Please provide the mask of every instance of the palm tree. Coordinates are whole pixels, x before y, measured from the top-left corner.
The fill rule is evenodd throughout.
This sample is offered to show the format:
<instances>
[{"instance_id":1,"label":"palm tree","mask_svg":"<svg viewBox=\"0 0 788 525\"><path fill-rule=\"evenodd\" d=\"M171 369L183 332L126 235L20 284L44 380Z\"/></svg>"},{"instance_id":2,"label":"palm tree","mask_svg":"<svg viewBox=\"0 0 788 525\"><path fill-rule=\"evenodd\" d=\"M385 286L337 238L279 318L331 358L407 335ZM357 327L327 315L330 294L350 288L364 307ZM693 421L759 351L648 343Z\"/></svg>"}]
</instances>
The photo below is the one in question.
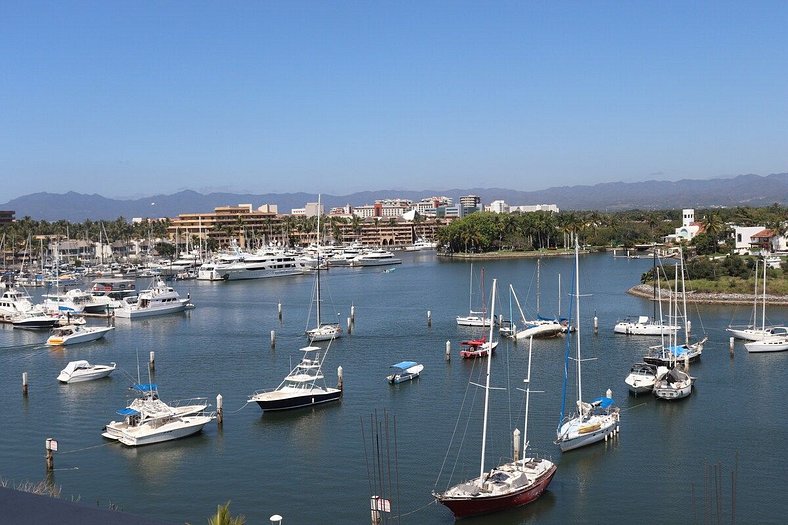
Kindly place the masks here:
<instances>
[{"instance_id":1,"label":"palm tree","mask_svg":"<svg viewBox=\"0 0 788 525\"><path fill-rule=\"evenodd\" d=\"M223 505L217 505L217 511L215 515L209 518L208 523L210 525L244 525L246 522L245 516L241 515L235 516L231 516L229 509L230 501Z\"/></svg>"},{"instance_id":2,"label":"palm tree","mask_svg":"<svg viewBox=\"0 0 788 525\"><path fill-rule=\"evenodd\" d=\"M726 227L725 223L722 220L718 212L713 211L705 215L701 222L707 235L712 238L715 253L717 249L719 236L723 233Z\"/></svg>"}]
</instances>

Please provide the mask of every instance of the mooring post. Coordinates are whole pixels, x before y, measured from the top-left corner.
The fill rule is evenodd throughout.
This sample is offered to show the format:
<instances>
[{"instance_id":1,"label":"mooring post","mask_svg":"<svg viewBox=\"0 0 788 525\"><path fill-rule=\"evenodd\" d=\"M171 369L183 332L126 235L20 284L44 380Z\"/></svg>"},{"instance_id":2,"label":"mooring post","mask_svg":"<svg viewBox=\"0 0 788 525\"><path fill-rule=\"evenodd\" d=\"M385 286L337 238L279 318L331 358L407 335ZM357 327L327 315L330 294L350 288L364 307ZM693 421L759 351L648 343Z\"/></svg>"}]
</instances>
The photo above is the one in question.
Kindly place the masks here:
<instances>
[{"instance_id":1,"label":"mooring post","mask_svg":"<svg viewBox=\"0 0 788 525\"><path fill-rule=\"evenodd\" d=\"M47 438L45 442L46 456L46 469L49 473L53 470L54 466L54 456L53 452L57 451L57 441L53 438Z\"/></svg>"},{"instance_id":2,"label":"mooring post","mask_svg":"<svg viewBox=\"0 0 788 525\"><path fill-rule=\"evenodd\" d=\"M595 335L597 332L598 334L598 317L595 315L593 319L593 327Z\"/></svg>"},{"instance_id":3,"label":"mooring post","mask_svg":"<svg viewBox=\"0 0 788 525\"><path fill-rule=\"evenodd\" d=\"M274 347L275 349L276 339L276 335L275 330L271 330L270 335L270 342L272 350Z\"/></svg>"},{"instance_id":4,"label":"mooring post","mask_svg":"<svg viewBox=\"0 0 788 525\"><path fill-rule=\"evenodd\" d=\"M278 318L281 322L282 318L282 306L281 302L279 302L277 307L278 311Z\"/></svg>"},{"instance_id":5,"label":"mooring post","mask_svg":"<svg viewBox=\"0 0 788 525\"><path fill-rule=\"evenodd\" d=\"M23 371L22 376L22 388L23 396L27 397L28 395L28 373Z\"/></svg>"},{"instance_id":6,"label":"mooring post","mask_svg":"<svg viewBox=\"0 0 788 525\"><path fill-rule=\"evenodd\" d=\"M427 312L427 324L429 328L431 325L431 312L429 309Z\"/></svg>"},{"instance_id":7,"label":"mooring post","mask_svg":"<svg viewBox=\"0 0 788 525\"><path fill-rule=\"evenodd\" d=\"M451 344L450 340L447 340L445 344L445 359L448 363L449 362L451 358Z\"/></svg>"},{"instance_id":8,"label":"mooring post","mask_svg":"<svg viewBox=\"0 0 788 525\"><path fill-rule=\"evenodd\" d=\"M730 337L729 340L729 352L731 357L735 356L734 355L734 337Z\"/></svg>"},{"instance_id":9,"label":"mooring post","mask_svg":"<svg viewBox=\"0 0 788 525\"><path fill-rule=\"evenodd\" d=\"M350 314L350 318L352 323L356 322L355 321L355 306L353 305L351 305Z\"/></svg>"},{"instance_id":10,"label":"mooring post","mask_svg":"<svg viewBox=\"0 0 788 525\"><path fill-rule=\"evenodd\" d=\"M342 366L339 366L337 370L338 382L337 387L339 390L343 390L343 371Z\"/></svg>"},{"instance_id":11,"label":"mooring post","mask_svg":"<svg viewBox=\"0 0 788 525\"><path fill-rule=\"evenodd\" d=\"M223 424L223 398L221 394L217 394L216 398L217 414L217 424L220 429Z\"/></svg>"},{"instance_id":12,"label":"mooring post","mask_svg":"<svg viewBox=\"0 0 788 525\"><path fill-rule=\"evenodd\" d=\"M149 368L151 372L155 372L155 353L154 351L150 351L149 358Z\"/></svg>"},{"instance_id":13,"label":"mooring post","mask_svg":"<svg viewBox=\"0 0 788 525\"><path fill-rule=\"evenodd\" d=\"M353 325L352 321L352 317L348 317L346 322L347 324L347 331L348 335L351 335L352 331L352 325Z\"/></svg>"}]
</instances>

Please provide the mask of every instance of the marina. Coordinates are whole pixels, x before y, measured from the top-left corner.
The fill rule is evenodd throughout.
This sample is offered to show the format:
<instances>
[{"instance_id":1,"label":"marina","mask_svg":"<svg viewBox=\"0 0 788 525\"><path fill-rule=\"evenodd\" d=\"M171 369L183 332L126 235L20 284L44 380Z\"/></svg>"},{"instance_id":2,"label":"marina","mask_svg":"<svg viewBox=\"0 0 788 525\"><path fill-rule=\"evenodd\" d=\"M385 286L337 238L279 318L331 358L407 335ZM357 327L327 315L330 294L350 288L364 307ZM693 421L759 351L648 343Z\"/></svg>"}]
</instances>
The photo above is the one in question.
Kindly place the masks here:
<instances>
[{"instance_id":1,"label":"marina","mask_svg":"<svg viewBox=\"0 0 788 525\"><path fill-rule=\"evenodd\" d=\"M490 334L457 324L455 315L468 309L469 261L442 259L429 250L396 253L402 262L394 273L380 268L333 267L322 273L327 318L350 319L351 306L356 310L352 330L332 342L321 368L332 387L339 365L344 371L342 397L336 402L283 411L260 410L248 396L262 387L275 387L302 356L315 275L217 282L195 280L172 283L181 298L190 297L195 308L129 322L117 319L112 336L74 346L46 347L48 331L16 330L9 324L0 325L0 381L5 390L6 432L0 433L0 478L15 481L40 481L44 475L43 447L47 437L59 440L51 481L60 487L64 497L174 523L203 523L223 502L232 501L231 512L246 515L248 523L266 523L271 515L280 514L286 523L370 523L370 496L379 495L392 503L383 522L453 524L453 514L431 495L479 475L480 428L469 428L456 464L441 465L470 380L487 359L461 359L459 342ZM751 305L693 304L687 306L694 341L707 337L701 358L691 364L692 396L667 403L648 393L630 394L624 378L655 342L653 336L615 335L612 327L624 314L651 311L650 299L626 293L652 265L652 260L581 254L582 317L570 321L582 332L583 383L593 398L610 388L621 413L618 436L563 453L555 442L561 407L566 336L533 340L531 374L527 374L529 342L494 336L497 345L492 361L491 403L511 407L489 412L490 427L511 429L486 436L488 466L512 462L512 429L524 430L522 378L531 377L527 457L551 462L558 466L546 491L526 506L468 519L474 525L601 523L611 521L611 507L617 522L697 522L781 523L788 506L776 496L788 489L784 476L788 461L779 451L788 438L781 387L788 381L787 352L749 353L741 340L729 346L728 324L747 314ZM139 381L165 384L167 399L222 395L224 424L211 421L192 437L132 448L101 437L101 431ZM391 454L385 466L398 476L382 494L371 493L361 422L375 416L394 416L399 454ZM472 263L502 289L525 289L536 268L536 259L504 259ZM107 379L65 385L55 379L70 361L116 363L117 369ZM382 380L403 357L422 365L430 375L395 388ZM574 257L552 257L540 264L543 282L574 282ZM560 293L543 295L541 310L566 317L572 307L569 284ZM770 318L788 320L788 306L769 306ZM495 311L509 311L508 294L499 294ZM24 372L29 376L29 393L24 397L19 383ZM437 483L441 469L455 472L450 482ZM89 325L106 327L107 319L88 318ZM472 401L481 421L481 394ZM137 279L137 290L148 288L149 279ZM155 368L147 363L150 351L156 352ZM298 479L298 490L282 479ZM42 291L28 290L38 303ZM329 342L321 342L321 361Z\"/></svg>"}]
</instances>

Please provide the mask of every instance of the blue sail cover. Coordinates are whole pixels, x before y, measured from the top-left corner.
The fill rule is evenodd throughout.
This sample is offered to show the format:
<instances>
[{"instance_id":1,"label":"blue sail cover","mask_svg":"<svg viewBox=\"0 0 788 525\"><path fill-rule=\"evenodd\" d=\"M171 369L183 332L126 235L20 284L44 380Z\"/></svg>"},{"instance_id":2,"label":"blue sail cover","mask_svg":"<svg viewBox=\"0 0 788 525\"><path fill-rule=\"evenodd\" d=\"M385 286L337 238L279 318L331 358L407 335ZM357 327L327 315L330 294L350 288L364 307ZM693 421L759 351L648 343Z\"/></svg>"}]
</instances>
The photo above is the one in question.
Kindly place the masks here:
<instances>
[{"instance_id":1,"label":"blue sail cover","mask_svg":"<svg viewBox=\"0 0 788 525\"><path fill-rule=\"evenodd\" d=\"M418 363L411 361L405 361L392 365L392 367L397 368L399 368L405 370L409 368L418 364Z\"/></svg>"},{"instance_id":2,"label":"blue sail cover","mask_svg":"<svg viewBox=\"0 0 788 525\"><path fill-rule=\"evenodd\" d=\"M141 392L153 392L157 391L157 384L135 384L134 383L133 388Z\"/></svg>"},{"instance_id":3,"label":"blue sail cover","mask_svg":"<svg viewBox=\"0 0 788 525\"><path fill-rule=\"evenodd\" d=\"M611 398L607 397L600 397L598 398L593 400L592 404L597 404L602 408L606 409L612 406L614 402L615 401Z\"/></svg>"},{"instance_id":4,"label":"blue sail cover","mask_svg":"<svg viewBox=\"0 0 788 525\"><path fill-rule=\"evenodd\" d=\"M687 353L687 348L683 346L675 346L670 348L670 351L673 355L680 356L686 353Z\"/></svg>"}]
</instances>

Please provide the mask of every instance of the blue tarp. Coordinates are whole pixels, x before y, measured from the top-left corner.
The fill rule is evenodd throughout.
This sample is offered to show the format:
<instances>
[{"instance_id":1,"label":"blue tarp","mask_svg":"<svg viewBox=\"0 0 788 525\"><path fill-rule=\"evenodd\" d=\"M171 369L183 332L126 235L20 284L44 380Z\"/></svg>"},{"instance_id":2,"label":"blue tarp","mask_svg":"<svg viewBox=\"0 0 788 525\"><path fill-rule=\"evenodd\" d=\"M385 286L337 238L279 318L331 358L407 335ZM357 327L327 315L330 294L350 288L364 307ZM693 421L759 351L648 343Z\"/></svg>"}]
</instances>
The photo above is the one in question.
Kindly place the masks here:
<instances>
[{"instance_id":1,"label":"blue tarp","mask_svg":"<svg viewBox=\"0 0 788 525\"><path fill-rule=\"evenodd\" d=\"M133 388L141 392L153 392L157 391L157 384L134 384Z\"/></svg>"},{"instance_id":2,"label":"blue tarp","mask_svg":"<svg viewBox=\"0 0 788 525\"><path fill-rule=\"evenodd\" d=\"M680 356L686 353L687 353L687 349L683 346L675 346L670 348L670 351L673 355Z\"/></svg>"},{"instance_id":3,"label":"blue tarp","mask_svg":"<svg viewBox=\"0 0 788 525\"><path fill-rule=\"evenodd\" d=\"M612 406L614 402L615 401L611 398L607 397L600 397L594 400L593 400L592 404L597 404L602 408L608 408Z\"/></svg>"},{"instance_id":4,"label":"blue tarp","mask_svg":"<svg viewBox=\"0 0 788 525\"><path fill-rule=\"evenodd\" d=\"M392 367L399 368L405 370L409 368L418 364L418 363L411 361L404 361L399 363L392 365Z\"/></svg>"},{"instance_id":5,"label":"blue tarp","mask_svg":"<svg viewBox=\"0 0 788 525\"><path fill-rule=\"evenodd\" d=\"M139 414L139 412L133 409L127 407L122 409L117 410L117 414L124 416L137 415Z\"/></svg>"}]
</instances>

